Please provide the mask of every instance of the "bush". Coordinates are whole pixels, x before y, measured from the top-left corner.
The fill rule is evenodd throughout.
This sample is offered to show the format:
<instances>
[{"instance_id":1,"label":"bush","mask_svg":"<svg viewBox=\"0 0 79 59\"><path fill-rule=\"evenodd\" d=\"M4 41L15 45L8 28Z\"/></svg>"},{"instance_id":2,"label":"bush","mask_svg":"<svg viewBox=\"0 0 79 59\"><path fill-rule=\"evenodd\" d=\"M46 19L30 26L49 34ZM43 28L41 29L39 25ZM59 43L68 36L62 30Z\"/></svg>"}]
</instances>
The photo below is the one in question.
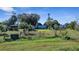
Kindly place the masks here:
<instances>
[{"instance_id":1,"label":"bush","mask_svg":"<svg viewBox=\"0 0 79 59\"><path fill-rule=\"evenodd\" d=\"M20 38L24 39L28 38L26 36L21 36Z\"/></svg>"},{"instance_id":2,"label":"bush","mask_svg":"<svg viewBox=\"0 0 79 59\"><path fill-rule=\"evenodd\" d=\"M70 40L72 38L68 36L65 36L64 39L66 40Z\"/></svg>"},{"instance_id":3,"label":"bush","mask_svg":"<svg viewBox=\"0 0 79 59\"><path fill-rule=\"evenodd\" d=\"M12 40L16 40L19 39L19 34L11 34L10 36Z\"/></svg>"},{"instance_id":4,"label":"bush","mask_svg":"<svg viewBox=\"0 0 79 59\"><path fill-rule=\"evenodd\" d=\"M9 41L7 42L12 41L9 36L9 35L4 33L3 35L4 37L4 41Z\"/></svg>"},{"instance_id":5,"label":"bush","mask_svg":"<svg viewBox=\"0 0 79 59\"><path fill-rule=\"evenodd\" d=\"M70 40L71 38L68 34L68 33L69 32L65 31L60 33L62 38L66 40Z\"/></svg>"},{"instance_id":6,"label":"bush","mask_svg":"<svg viewBox=\"0 0 79 59\"><path fill-rule=\"evenodd\" d=\"M11 39L7 38L3 39L8 42L13 41Z\"/></svg>"}]
</instances>

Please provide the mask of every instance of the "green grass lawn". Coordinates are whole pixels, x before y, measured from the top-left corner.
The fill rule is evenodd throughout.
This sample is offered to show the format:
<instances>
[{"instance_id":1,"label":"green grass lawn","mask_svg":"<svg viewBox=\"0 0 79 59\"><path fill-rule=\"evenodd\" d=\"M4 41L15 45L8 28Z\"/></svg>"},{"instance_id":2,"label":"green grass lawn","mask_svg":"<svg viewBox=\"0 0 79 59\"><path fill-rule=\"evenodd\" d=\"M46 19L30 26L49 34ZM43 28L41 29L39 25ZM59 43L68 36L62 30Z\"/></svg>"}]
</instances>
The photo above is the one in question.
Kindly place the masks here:
<instances>
[{"instance_id":1,"label":"green grass lawn","mask_svg":"<svg viewBox=\"0 0 79 59\"><path fill-rule=\"evenodd\" d=\"M49 30L38 30L38 32L42 32L43 34L42 37L36 37L35 36L32 40L28 40L28 38L24 39L20 39L16 41L6 42L4 42L0 43L0 51L79 51L79 41L78 41L74 40L65 40L60 37L53 38L52 35L55 33ZM77 40L78 40L79 31L78 33L78 31L70 30L69 29L66 31L70 31L68 32L70 36L75 37L77 37ZM48 37L43 37L44 36L46 36L44 34L48 35ZM2 38L3 37L0 37L0 41Z\"/></svg>"},{"instance_id":2,"label":"green grass lawn","mask_svg":"<svg viewBox=\"0 0 79 59\"><path fill-rule=\"evenodd\" d=\"M79 50L79 42L74 41L70 40L69 41L65 40L61 40L60 38L55 38L53 39L41 39L37 40L39 39L35 40L30 40L24 39L11 42L0 43L0 50L3 51L25 51L23 50L28 51L61 51L59 50L64 51L69 50L67 51L71 50L70 51L76 50L74 51Z\"/></svg>"}]
</instances>

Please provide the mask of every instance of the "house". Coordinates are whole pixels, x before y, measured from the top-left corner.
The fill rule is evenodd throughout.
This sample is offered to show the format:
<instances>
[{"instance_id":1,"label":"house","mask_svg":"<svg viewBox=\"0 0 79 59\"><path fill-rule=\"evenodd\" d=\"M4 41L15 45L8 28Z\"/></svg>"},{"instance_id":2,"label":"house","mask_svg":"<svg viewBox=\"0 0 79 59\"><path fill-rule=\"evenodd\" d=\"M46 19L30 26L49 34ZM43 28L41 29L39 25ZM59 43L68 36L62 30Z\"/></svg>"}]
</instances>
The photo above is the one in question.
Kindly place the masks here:
<instances>
[{"instance_id":1,"label":"house","mask_svg":"<svg viewBox=\"0 0 79 59\"><path fill-rule=\"evenodd\" d=\"M35 27L35 29L47 29L47 26L45 25L40 24L42 23L38 23Z\"/></svg>"},{"instance_id":2,"label":"house","mask_svg":"<svg viewBox=\"0 0 79 59\"><path fill-rule=\"evenodd\" d=\"M66 29L66 25L60 25L59 28L62 29Z\"/></svg>"}]
</instances>

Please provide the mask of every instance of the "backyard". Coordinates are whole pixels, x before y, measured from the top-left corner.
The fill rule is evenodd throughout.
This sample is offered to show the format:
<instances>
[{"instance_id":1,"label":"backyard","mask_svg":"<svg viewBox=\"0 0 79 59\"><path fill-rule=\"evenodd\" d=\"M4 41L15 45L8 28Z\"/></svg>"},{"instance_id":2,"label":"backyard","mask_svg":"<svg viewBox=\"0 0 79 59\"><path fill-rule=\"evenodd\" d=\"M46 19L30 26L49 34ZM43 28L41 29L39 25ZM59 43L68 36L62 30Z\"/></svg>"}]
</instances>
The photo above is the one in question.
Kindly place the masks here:
<instances>
[{"instance_id":1,"label":"backyard","mask_svg":"<svg viewBox=\"0 0 79 59\"><path fill-rule=\"evenodd\" d=\"M69 40L66 40L61 37L54 37L54 32L50 30L39 30L35 31L41 33L41 37L40 35L35 35L31 37L31 39L30 41L28 37L19 39L19 40L8 42L2 42L0 44L0 50L3 51L70 51L68 50L72 51L76 51L79 50L79 40L78 42L79 38L78 39L79 32L77 31L68 29L65 31L68 31L68 35L69 35L73 38L75 39L71 40L73 39ZM4 37L0 37L1 38L1 42L2 41L2 38ZM59 34L59 31L58 32ZM71 34L73 35L70 35Z\"/></svg>"},{"instance_id":2,"label":"backyard","mask_svg":"<svg viewBox=\"0 0 79 59\"><path fill-rule=\"evenodd\" d=\"M71 8L65 7L66 8L62 7L61 8L57 7L47 7L49 8L45 7L30 7L29 11L27 7L21 7L23 8L19 7L11 7L16 10L18 11L13 11L10 13L9 14L11 15L5 15L6 12L5 12L1 10L0 11L3 13L0 16L1 17L0 20L1 20L0 23L0 51L79 51L79 35L78 37L79 33L79 17L77 12L79 11L79 8L78 7L74 8L76 7ZM72 9L72 13L71 11ZM75 9L76 11L74 11Z\"/></svg>"}]
</instances>

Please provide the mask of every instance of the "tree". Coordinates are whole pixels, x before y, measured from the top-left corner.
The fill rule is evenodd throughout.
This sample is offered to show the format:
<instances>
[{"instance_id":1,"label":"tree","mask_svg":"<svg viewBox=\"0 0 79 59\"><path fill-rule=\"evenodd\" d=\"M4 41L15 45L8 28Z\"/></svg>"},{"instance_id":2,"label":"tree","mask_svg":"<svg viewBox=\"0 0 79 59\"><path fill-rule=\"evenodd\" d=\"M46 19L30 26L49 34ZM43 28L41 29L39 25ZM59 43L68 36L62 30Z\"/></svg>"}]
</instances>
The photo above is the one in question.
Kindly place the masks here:
<instances>
[{"instance_id":1,"label":"tree","mask_svg":"<svg viewBox=\"0 0 79 59\"><path fill-rule=\"evenodd\" d=\"M47 29L51 29L53 25L53 21L52 20L48 20L43 24L45 25L49 28Z\"/></svg>"},{"instance_id":2,"label":"tree","mask_svg":"<svg viewBox=\"0 0 79 59\"><path fill-rule=\"evenodd\" d=\"M57 30L58 30L60 25L58 21L56 20L47 20L44 25L47 25L49 29L54 29L55 37L59 36L57 34Z\"/></svg>"},{"instance_id":3,"label":"tree","mask_svg":"<svg viewBox=\"0 0 79 59\"><path fill-rule=\"evenodd\" d=\"M73 29L74 30L76 25L76 21L72 21L70 24L72 30Z\"/></svg>"},{"instance_id":4,"label":"tree","mask_svg":"<svg viewBox=\"0 0 79 59\"><path fill-rule=\"evenodd\" d=\"M59 29L59 25L58 24L54 24L53 27L54 30L58 30Z\"/></svg>"},{"instance_id":5,"label":"tree","mask_svg":"<svg viewBox=\"0 0 79 59\"><path fill-rule=\"evenodd\" d=\"M3 25L1 22L0 24L0 30L1 32L5 32L7 29L6 25Z\"/></svg>"},{"instance_id":6,"label":"tree","mask_svg":"<svg viewBox=\"0 0 79 59\"><path fill-rule=\"evenodd\" d=\"M60 25L60 24L57 20L53 20L52 27L53 25L53 29L58 30Z\"/></svg>"},{"instance_id":7,"label":"tree","mask_svg":"<svg viewBox=\"0 0 79 59\"><path fill-rule=\"evenodd\" d=\"M31 20L30 18L31 24L31 25L35 25L34 26L38 23L38 21L40 18L40 16L36 14L31 14L31 18L30 16Z\"/></svg>"},{"instance_id":8,"label":"tree","mask_svg":"<svg viewBox=\"0 0 79 59\"><path fill-rule=\"evenodd\" d=\"M69 26L68 28L69 23L65 23L64 25L66 29L69 28Z\"/></svg>"},{"instance_id":9,"label":"tree","mask_svg":"<svg viewBox=\"0 0 79 59\"><path fill-rule=\"evenodd\" d=\"M40 18L41 17L37 14L28 14L22 13L24 14L19 14L18 17L20 19L20 23L23 22L27 22L25 23L30 24L34 26L38 23L38 21Z\"/></svg>"},{"instance_id":10,"label":"tree","mask_svg":"<svg viewBox=\"0 0 79 59\"><path fill-rule=\"evenodd\" d=\"M52 20L54 19L50 17L50 13L48 13L48 18L46 22L43 24L45 25L50 29L52 29L53 28L54 30L54 26L55 24L60 25L58 21L56 20Z\"/></svg>"},{"instance_id":11,"label":"tree","mask_svg":"<svg viewBox=\"0 0 79 59\"><path fill-rule=\"evenodd\" d=\"M55 37L59 36L57 34L57 30L61 29L59 28L60 24L59 25L58 21L54 20L53 23L53 27L55 35Z\"/></svg>"},{"instance_id":12,"label":"tree","mask_svg":"<svg viewBox=\"0 0 79 59\"><path fill-rule=\"evenodd\" d=\"M0 24L0 30L2 33L3 28L2 24Z\"/></svg>"},{"instance_id":13,"label":"tree","mask_svg":"<svg viewBox=\"0 0 79 59\"><path fill-rule=\"evenodd\" d=\"M20 28L25 29L23 31L25 32L26 30L30 30L29 31L33 29L33 26L37 26L35 25L37 24L39 19L40 19L40 16L37 14L30 14L22 13L24 14L19 14L18 17L19 21L20 25L19 23L20 27Z\"/></svg>"},{"instance_id":14,"label":"tree","mask_svg":"<svg viewBox=\"0 0 79 59\"><path fill-rule=\"evenodd\" d=\"M14 25L16 23L17 19L16 15L12 15L7 21L7 23L6 21L7 26Z\"/></svg>"},{"instance_id":15,"label":"tree","mask_svg":"<svg viewBox=\"0 0 79 59\"><path fill-rule=\"evenodd\" d=\"M18 16L19 22L27 22L27 24L30 20L30 14L28 14L22 13L24 14L19 14Z\"/></svg>"},{"instance_id":16,"label":"tree","mask_svg":"<svg viewBox=\"0 0 79 59\"><path fill-rule=\"evenodd\" d=\"M28 24L24 22L22 22L19 24L19 28L22 29L27 29L28 28Z\"/></svg>"},{"instance_id":17,"label":"tree","mask_svg":"<svg viewBox=\"0 0 79 59\"><path fill-rule=\"evenodd\" d=\"M69 28L75 30L76 29L76 25L77 25L76 21L72 21L72 22L68 24L68 23L65 24L66 28Z\"/></svg>"},{"instance_id":18,"label":"tree","mask_svg":"<svg viewBox=\"0 0 79 59\"><path fill-rule=\"evenodd\" d=\"M59 29L59 25L60 25L58 21L56 20L47 20L44 25L48 25L47 26L50 30L51 28L55 29L54 26L55 25L57 25Z\"/></svg>"}]
</instances>

